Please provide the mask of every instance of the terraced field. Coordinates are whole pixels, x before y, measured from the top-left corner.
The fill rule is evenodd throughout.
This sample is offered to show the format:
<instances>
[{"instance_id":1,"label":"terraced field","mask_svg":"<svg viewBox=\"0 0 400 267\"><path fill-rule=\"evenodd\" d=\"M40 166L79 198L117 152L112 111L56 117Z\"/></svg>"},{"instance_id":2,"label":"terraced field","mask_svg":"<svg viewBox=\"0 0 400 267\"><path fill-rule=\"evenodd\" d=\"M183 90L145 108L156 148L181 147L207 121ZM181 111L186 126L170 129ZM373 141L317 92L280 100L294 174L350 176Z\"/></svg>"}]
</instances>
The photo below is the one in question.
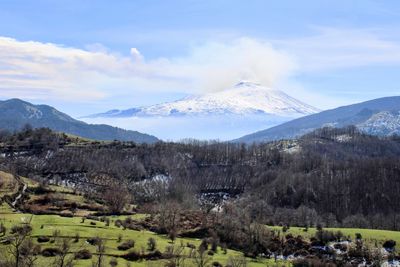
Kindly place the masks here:
<instances>
[{"instance_id":1,"label":"terraced field","mask_svg":"<svg viewBox=\"0 0 400 267\"><path fill-rule=\"evenodd\" d=\"M45 236L53 240L53 234L58 230L59 234L54 243L47 242L41 243L42 249L56 246L61 239L66 238L74 239L77 234L79 235L79 242L72 242L72 253L83 249L87 249L93 253L93 258L96 258L96 248L88 243L87 239L95 237L100 237L105 240L106 252L105 251L107 264L112 258L116 258L118 262L118 266L125 266L129 262L119 256L127 253L127 251L121 251L116 248L126 240L135 240L135 245L131 250L139 252L142 251L146 252L148 239L153 237L156 241L158 250L164 252L168 246L183 246L185 253L189 253L188 244L192 244L198 247L201 241L197 239L182 238L178 238L172 243L170 239L164 235L158 235L149 231L124 230L115 226L114 223L117 219L125 219L126 216L109 216L110 224L106 227L106 223L87 219L83 222L81 217L75 217L71 218L54 215L33 215L14 212L4 204L0 206L0 221L9 229L14 225L29 222L33 229L31 236L37 243L37 238L41 236ZM228 249L225 254L222 249L218 248L217 253L210 257L210 263L217 262L224 264L227 262L229 257L241 256L242 253ZM156 261L148 261L130 262L131 266L163 266L167 260L158 260ZM247 259L248 265L252 267L263 266L273 266L276 264L271 260L257 260ZM91 266L92 259L86 260L78 260L75 262L76 266ZM40 257L38 263L45 264L52 260L52 258ZM138 214L130 217L138 221L147 215ZM1 255L6 255L6 245L0 245L0 251ZM187 266L195 266L192 259L187 259ZM288 263L279 262L279 266L290 264ZM121 235L122 241L118 240Z\"/></svg>"}]
</instances>

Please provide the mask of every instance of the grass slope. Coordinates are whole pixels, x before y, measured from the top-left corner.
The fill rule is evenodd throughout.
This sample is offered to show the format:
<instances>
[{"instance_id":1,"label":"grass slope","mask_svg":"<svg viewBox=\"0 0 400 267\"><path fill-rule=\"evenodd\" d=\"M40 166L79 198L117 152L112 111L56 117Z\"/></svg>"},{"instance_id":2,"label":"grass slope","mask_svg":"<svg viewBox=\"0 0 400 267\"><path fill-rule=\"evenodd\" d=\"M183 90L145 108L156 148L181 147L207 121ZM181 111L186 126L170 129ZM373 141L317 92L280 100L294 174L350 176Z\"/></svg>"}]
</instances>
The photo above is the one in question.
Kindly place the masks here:
<instances>
[{"instance_id":1,"label":"grass slope","mask_svg":"<svg viewBox=\"0 0 400 267\"><path fill-rule=\"evenodd\" d=\"M359 232L362 236L364 241L374 246L376 241L378 245L382 245L384 241L391 239L396 241L398 249L400 246L400 232L396 231L381 230L371 229L346 228L323 228L326 230L334 232L341 231L346 237L350 237L350 239L354 240L355 234ZM300 227L290 227L285 234L289 234L290 233L295 236L301 235L302 236L308 238L314 237L317 230L316 228L309 228L307 232L304 231L304 228ZM278 230L282 230L282 227L276 226L272 226L271 229Z\"/></svg>"},{"instance_id":2,"label":"grass slope","mask_svg":"<svg viewBox=\"0 0 400 267\"><path fill-rule=\"evenodd\" d=\"M106 240L106 254L110 255L106 259L107 264L112 257L111 255L121 255L126 253L126 251L120 251L116 248L119 244L118 237L122 234L122 242L131 239L135 241L135 245L134 250L139 251L147 249L147 240L151 237L155 238L157 242L157 249L162 252L165 251L166 247L172 245L171 241L164 235L158 235L149 231L124 230L115 226L113 222L118 219L123 219L126 217L110 216L111 221L110 226L106 226L104 222L94 221L86 219L84 223L80 217L69 218L56 215L35 215L19 213L15 213L4 204L0 208L0 221L4 223L8 230L14 225L30 221L33 228L32 236L36 242L37 237L42 236L46 236L51 237L56 230L60 230L60 238L72 238L79 233L80 239L78 243L72 243L74 252L84 248L89 250L95 254L95 247L87 243L86 239L98 236ZM228 250L225 255L220 248L212 258L211 262L216 261L225 264L230 256L239 256L243 254L233 250ZM174 243L177 246L189 243L199 246L201 241L197 239L181 238L177 238ZM136 262L131 262L131 266L163 266L163 260L147 262L146 261ZM250 267L254 267L270 265L274 265L272 260L264 260L256 261L248 259ZM75 266L91 266L93 260L77 260ZM53 258L48 258L40 257L38 264L43 264L47 263ZM121 258L117 258L119 266L126 266L127 261ZM54 244L48 243L42 243L42 249L48 247L54 247ZM139 214L131 217L138 220L142 219L145 215ZM5 246L0 244L0 253L5 253ZM290 264L280 262L280 266ZM191 259L186 262L190 263ZM96 225L92 225L93 221Z\"/></svg>"}]
</instances>

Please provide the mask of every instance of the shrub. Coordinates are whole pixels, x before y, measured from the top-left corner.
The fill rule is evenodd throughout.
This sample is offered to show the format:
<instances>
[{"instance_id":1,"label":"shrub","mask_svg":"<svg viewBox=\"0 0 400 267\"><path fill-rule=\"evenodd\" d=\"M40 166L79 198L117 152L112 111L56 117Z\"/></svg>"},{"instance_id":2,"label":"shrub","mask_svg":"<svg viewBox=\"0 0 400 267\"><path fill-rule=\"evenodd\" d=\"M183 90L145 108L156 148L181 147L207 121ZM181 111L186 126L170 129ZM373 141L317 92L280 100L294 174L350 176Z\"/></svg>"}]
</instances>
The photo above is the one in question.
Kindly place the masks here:
<instances>
[{"instance_id":1,"label":"shrub","mask_svg":"<svg viewBox=\"0 0 400 267\"><path fill-rule=\"evenodd\" d=\"M199 249L204 250L202 251L208 250L208 243L206 239L203 239L199 247Z\"/></svg>"},{"instance_id":2,"label":"shrub","mask_svg":"<svg viewBox=\"0 0 400 267\"><path fill-rule=\"evenodd\" d=\"M74 217L72 213L62 213L58 215L62 216L60 217L66 217L73 218Z\"/></svg>"},{"instance_id":3,"label":"shrub","mask_svg":"<svg viewBox=\"0 0 400 267\"><path fill-rule=\"evenodd\" d=\"M124 251L134 247L135 243L134 240L128 240L124 242L117 247L119 249L117 250L121 250Z\"/></svg>"},{"instance_id":4,"label":"shrub","mask_svg":"<svg viewBox=\"0 0 400 267\"><path fill-rule=\"evenodd\" d=\"M318 230L315 235L315 240L318 242L313 242L314 244L312 245L322 245L322 246L328 243L329 242L335 241L339 241L341 239L342 233L340 232L335 233L330 231L324 230Z\"/></svg>"},{"instance_id":5,"label":"shrub","mask_svg":"<svg viewBox=\"0 0 400 267\"><path fill-rule=\"evenodd\" d=\"M90 259L92 258L92 254L89 250L85 249L83 249L78 251L77 251L74 256L75 259Z\"/></svg>"},{"instance_id":6,"label":"shrub","mask_svg":"<svg viewBox=\"0 0 400 267\"><path fill-rule=\"evenodd\" d=\"M40 236L37 238L37 242L39 243L43 243L51 241L50 240L50 238L45 236Z\"/></svg>"},{"instance_id":7,"label":"shrub","mask_svg":"<svg viewBox=\"0 0 400 267\"><path fill-rule=\"evenodd\" d=\"M218 242L217 238L212 238L211 241L211 249L213 252L217 252Z\"/></svg>"},{"instance_id":8,"label":"shrub","mask_svg":"<svg viewBox=\"0 0 400 267\"><path fill-rule=\"evenodd\" d=\"M156 250L147 254L143 255L143 258L147 260L156 260L161 259L163 258L163 254L158 250Z\"/></svg>"},{"instance_id":9,"label":"shrub","mask_svg":"<svg viewBox=\"0 0 400 267\"><path fill-rule=\"evenodd\" d=\"M76 243L79 242L80 237L79 234L80 233L76 233L74 238L74 242Z\"/></svg>"},{"instance_id":10,"label":"shrub","mask_svg":"<svg viewBox=\"0 0 400 267\"><path fill-rule=\"evenodd\" d=\"M109 263L111 267L114 267L118 265L118 262L116 258L112 258Z\"/></svg>"},{"instance_id":11,"label":"shrub","mask_svg":"<svg viewBox=\"0 0 400 267\"><path fill-rule=\"evenodd\" d=\"M396 241L392 240L386 240L383 244L383 248L384 248L388 250L392 250L396 245Z\"/></svg>"},{"instance_id":12,"label":"shrub","mask_svg":"<svg viewBox=\"0 0 400 267\"><path fill-rule=\"evenodd\" d=\"M122 255L122 258L126 259L124 260L132 261L136 261L140 259L140 257L139 253L136 252L136 251L132 251L124 255Z\"/></svg>"},{"instance_id":13,"label":"shrub","mask_svg":"<svg viewBox=\"0 0 400 267\"><path fill-rule=\"evenodd\" d=\"M117 228L120 228L123 224L121 220L119 219L117 219L114 224Z\"/></svg>"},{"instance_id":14,"label":"shrub","mask_svg":"<svg viewBox=\"0 0 400 267\"><path fill-rule=\"evenodd\" d=\"M227 254L227 244L225 243L223 243L220 245L222 250L224 254Z\"/></svg>"},{"instance_id":15,"label":"shrub","mask_svg":"<svg viewBox=\"0 0 400 267\"><path fill-rule=\"evenodd\" d=\"M96 237L92 238L88 238L87 241L89 244L94 246L95 245L99 244L100 242L100 238Z\"/></svg>"},{"instance_id":16,"label":"shrub","mask_svg":"<svg viewBox=\"0 0 400 267\"><path fill-rule=\"evenodd\" d=\"M41 251L42 256L47 257L53 257L58 255L62 253L61 252L58 248L46 248L42 250L42 253Z\"/></svg>"},{"instance_id":17,"label":"shrub","mask_svg":"<svg viewBox=\"0 0 400 267\"><path fill-rule=\"evenodd\" d=\"M187 247L192 249L196 249L196 246L195 245L191 243L187 243L186 247L187 245Z\"/></svg>"},{"instance_id":18,"label":"shrub","mask_svg":"<svg viewBox=\"0 0 400 267\"><path fill-rule=\"evenodd\" d=\"M156 240L154 238L150 237L147 242L147 246L149 251L152 251L156 249Z\"/></svg>"},{"instance_id":19,"label":"shrub","mask_svg":"<svg viewBox=\"0 0 400 267\"><path fill-rule=\"evenodd\" d=\"M38 187L34 187L29 189L34 193L34 194L39 195L45 194L50 192L46 187L44 184L40 183Z\"/></svg>"},{"instance_id":20,"label":"shrub","mask_svg":"<svg viewBox=\"0 0 400 267\"><path fill-rule=\"evenodd\" d=\"M171 229L168 234L168 236L172 243L174 243L174 242L176 238L177 234L175 229Z\"/></svg>"}]
</instances>

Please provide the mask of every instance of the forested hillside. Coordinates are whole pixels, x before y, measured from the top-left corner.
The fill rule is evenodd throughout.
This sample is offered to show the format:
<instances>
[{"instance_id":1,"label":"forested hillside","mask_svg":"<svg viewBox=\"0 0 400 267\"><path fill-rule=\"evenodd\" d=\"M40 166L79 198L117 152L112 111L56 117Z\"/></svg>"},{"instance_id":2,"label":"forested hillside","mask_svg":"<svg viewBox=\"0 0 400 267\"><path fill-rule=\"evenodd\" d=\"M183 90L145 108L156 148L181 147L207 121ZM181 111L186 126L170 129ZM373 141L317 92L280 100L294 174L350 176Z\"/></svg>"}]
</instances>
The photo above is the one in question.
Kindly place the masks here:
<instances>
[{"instance_id":1,"label":"forested hillside","mask_svg":"<svg viewBox=\"0 0 400 267\"><path fill-rule=\"evenodd\" d=\"M137 204L155 204L169 200L179 204L182 208L210 210L231 203L250 219L261 223L305 226L320 225L400 230L399 218L400 206L400 138L380 138L359 133L353 126L345 129L319 129L297 140L275 142L249 146L225 143L191 141L184 144L173 143L140 144L117 142L89 142L54 133L47 129L29 130L13 135L1 134L1 168L41 181L49 181L69 186L93 195L102 194L111 189L131 195Z\"/></svg>"}]
</instances>

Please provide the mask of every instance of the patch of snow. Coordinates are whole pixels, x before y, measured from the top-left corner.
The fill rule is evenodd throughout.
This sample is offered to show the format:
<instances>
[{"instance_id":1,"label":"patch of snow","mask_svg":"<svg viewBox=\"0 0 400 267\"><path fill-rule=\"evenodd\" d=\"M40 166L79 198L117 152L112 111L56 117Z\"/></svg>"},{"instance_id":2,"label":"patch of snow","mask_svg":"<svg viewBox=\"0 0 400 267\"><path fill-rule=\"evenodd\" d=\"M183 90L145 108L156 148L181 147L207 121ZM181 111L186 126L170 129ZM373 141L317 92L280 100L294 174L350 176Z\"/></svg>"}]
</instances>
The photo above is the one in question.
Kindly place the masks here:
<instances>
[{"instance_id":1,"label":"patch of snow","mask_svg":"<svg viewBox=\"0 0 400 267\"><path fill-rule=\"evenodd\" d=\"M338 124L338 122L328 122L330 123L326 123L321 126L321 128L328 127L335 128Z\"/></svg>"},{"instance_id":2,"label":"patch of snow","mask_svg":"<svg viewBox=\"0 0 400 267\"><path fill-rule=\"evenodd\" d=\"M339 135L335 137L335 139L337 142L341 142L342 143L350 141L352 138L351 136L347 134L342 134L344 135Z\"/></svg>"},{"instance_id":3,"label":"patch of snow","mask_svg":"<svg viewBox=\"0 0 400 267\"><path fill-rule=\"evenodd\" d=\"M43 114L40 110L35 107L27 105L25 105L25 109L28 113L29 114L28 117L30 119L38 119L42 118Z\"/></svg>"},{"instance_id":4,"label":"patch of snow","mask_svg":"<svg viewBox=\"0 0 400 267\"><path fill-rule=\"evenodd\" d=\"M380 135L389 135L400 134L400 111L393 112L389 111L382 111L373 115L366 121L357 125L356 124L357 128L364 132L369 134Z\"/></svg>"}]
</instances>

